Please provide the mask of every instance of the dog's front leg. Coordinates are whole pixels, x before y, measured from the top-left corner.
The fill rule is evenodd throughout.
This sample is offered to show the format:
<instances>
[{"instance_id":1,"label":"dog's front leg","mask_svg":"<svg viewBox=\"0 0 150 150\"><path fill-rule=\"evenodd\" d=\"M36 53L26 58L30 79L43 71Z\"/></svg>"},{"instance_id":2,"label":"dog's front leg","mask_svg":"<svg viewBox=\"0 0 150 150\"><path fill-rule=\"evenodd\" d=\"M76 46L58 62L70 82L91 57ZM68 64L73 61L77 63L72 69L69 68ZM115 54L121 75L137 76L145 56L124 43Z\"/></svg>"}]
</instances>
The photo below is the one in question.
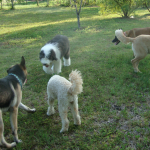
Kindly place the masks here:
<instances>
[{"instance_id":1,"label":"dog's front leg","mask_svg":"<svg viewBox=\"0 0 150 150\"><path fill-rule=\"evenodd\" d=\"M14 107L10 109L10 119L12 130L12 132L14 136L14 141L17 143L23 142L22 141L18 139L17 128L18 128L17 125L18 109L18 107Z\"/></svg>"},{"instance_id":2,"label":"dog's front leg","mask_svg":"<svg viewBox=\"0 0 150 150\"><path fill-rule=\"evenodd\" d=\"M35 112L37 110L35 108L31 109L22 103L20 103L19 105L19 109L20 108L28 112Z\"/></svg>"},{"instance_id":3,"label":"dog's front leg","mask_svg":"<svg viewBox=\"0 0 150 150\"><path fill-rule=\"evenodd\" d=\"M54 69L53 67L54 73L59 74L61 72L62 64L61 59L60 59L56 61L54 61Z\"/></svg>"}]
</instances>

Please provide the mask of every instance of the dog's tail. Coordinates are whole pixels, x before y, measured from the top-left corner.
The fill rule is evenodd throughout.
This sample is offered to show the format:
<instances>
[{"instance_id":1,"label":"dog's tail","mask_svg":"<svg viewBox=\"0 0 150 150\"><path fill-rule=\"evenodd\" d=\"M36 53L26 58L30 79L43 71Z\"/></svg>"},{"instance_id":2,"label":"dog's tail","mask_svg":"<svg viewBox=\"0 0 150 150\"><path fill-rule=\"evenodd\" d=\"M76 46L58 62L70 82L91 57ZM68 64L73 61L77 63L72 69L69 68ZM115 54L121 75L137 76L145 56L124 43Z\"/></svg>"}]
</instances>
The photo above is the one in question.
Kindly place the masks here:
<instances>
[{"instance_id":1,"label":"dog's tail","mask_svg":"<svg viewBox=\"0 0 150 150\"><path fill-rule=\"evenodd\" d=\"M68 91L68 93L72 95L76 95L80 94L83 90L83 85L82 87L83 81L80 71L76 70L75 70L73 71L69 74L69 79L72 84Z\"/></svg>"},{"instance_id":2,"label":"dog's tail","mask_svg":"<svg viewBox=\"0 0 150 150\"><path fill-rule=\"evenodd\" d=\"M122 42L126 44L130 42L132 42L133 44L134 38L126 37L121 29L119 29L115 31L115 34L118 39Z\"/></svg>"}]
</instances>

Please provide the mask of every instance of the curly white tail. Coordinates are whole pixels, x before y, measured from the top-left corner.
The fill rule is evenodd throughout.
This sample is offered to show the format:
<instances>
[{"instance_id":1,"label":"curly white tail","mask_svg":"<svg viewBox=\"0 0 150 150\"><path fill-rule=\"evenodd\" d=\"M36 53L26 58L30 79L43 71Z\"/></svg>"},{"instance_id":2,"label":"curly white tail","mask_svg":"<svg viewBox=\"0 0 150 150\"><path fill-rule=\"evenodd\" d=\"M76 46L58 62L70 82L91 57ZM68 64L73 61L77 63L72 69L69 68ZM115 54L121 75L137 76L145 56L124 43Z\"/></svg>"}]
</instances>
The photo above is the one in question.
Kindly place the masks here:
<instances>
[{"instance_id":1,"label":"curly white tail","mask_svg":"<svg viewBox=\"0 0 150 150\"><path fill-rule=\"evenodd\" d=\"M120 41L126 44L130 42L133 42L134 40L134 38L126 37L121 29L119 29L115 31L115 34Z\"/></svg>"},{"instance_id":2,"label":"curly white tail","mask_svg":"<svg viewBox=\"0 0 150 150\"><path fill-rule=\"evenodd\" d=\"M76 95L80 94L83 90L83 85L82 87L83 82L82 75L81 77L81 72L77 70L72 71L69 75L69 79L72 84L68 91L68 93L72 95Z\"/></svg>"}]
</instances>

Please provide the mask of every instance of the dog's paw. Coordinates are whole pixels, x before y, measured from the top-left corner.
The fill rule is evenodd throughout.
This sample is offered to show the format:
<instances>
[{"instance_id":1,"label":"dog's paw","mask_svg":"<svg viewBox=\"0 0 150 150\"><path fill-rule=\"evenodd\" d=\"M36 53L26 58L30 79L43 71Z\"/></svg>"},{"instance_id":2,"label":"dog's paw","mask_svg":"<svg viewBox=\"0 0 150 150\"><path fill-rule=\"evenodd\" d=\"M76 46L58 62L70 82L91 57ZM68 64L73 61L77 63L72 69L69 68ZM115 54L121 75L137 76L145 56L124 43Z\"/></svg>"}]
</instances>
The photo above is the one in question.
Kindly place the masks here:
<instances>
[{"instance_id":1,"label":"dog's paw","mask_svg":"<svg viewBox=\"0 0 150 150\"><path fill-rule=\"evenodd\" d=\"M54 108L53 106L51 110L50 107L48 107L47 114L49 116L54 114L55 112Z\"/></svg>"},{"instance_id":2,"label":"dog's paw","mask_svg":"<svg viewBox=\"0 0 150 150\"><path fill-rule=\"evenodd\" d=\"M71 65L71 61L70 58L68 59L63 58L64 62L64 66L70 66Z\"/></svg>"},{"instance_id":3,"label":"dog's paw","mask_svg":"<svg viewBox=\"0 0 150 150\"><path fill-rule=\"evenodd\" d=\"M63 129L63 127L60 131L60 133L62 133L68 131L68 129Z\"/></svg>"},{"instance_id":4,"label":"dog's paw","mask_svg":"<svg viewBox=\"0 0 150 150\"><path fill-rule=\"evenodd\" d=\"M49 67L47 67L43 66L43 71L44 69L45 73L49 74L53 74L55 72Z\"/></svg>"},{"instance_id":5,"label":"dog's paw","mask_svg":"<svg viewBox=\"0 0 150 150\"><path fill-rule=\"evenodd\" d=\"M29 112L33 113L37 111L36 110L34 107L32 110L31 108Z\"/></svg>"},{"instance_id":6,"label":"dog's paw","mask_svg":"<svg viewBox=\"0 0 150 150\"><path fill-rule=\"evenodd\" d=\"M16 147L17 143L16 142L12 142L14 143L11 143L11 148Z\"/></svg>"},{"instance_id":7,"label":"dog's paw","mask_svg":"<svg viewBox=\"0 0 150 150\"><path fill-rule=\"evenodd\" d=\"M74 122L74 125L79 126L77 125L81 125L81 120Z\"/></svg>"},{"instance_id":8,"label":"dog's paw","mask_svg":"<svg viewBox=\"0 0 150 150\"><path fill-rule=\"evenodd\" d=\"M22 143L22 140L20 139L15 140L16 143L19 144L17 143Z\"/></svg>"},{"instance_id":9,"label":"dog's paw","mask_svg":"<svg viewBox=\"0 0 150 150\"><path fill-rule=\"evenodd\" d=\"M56 112L51 113L53 112L47 112L47 116L50 116L54 114Z\"/></svg>"},{"instance_id":10,"label":"dog's paw","mask_svg":"<svg viewBox=\"0 0 150 150\"><path fill-rule=\"evenodd\" d=\"M2 142L0 145L1 147L10 149L16 147L17 143L15 142L10 143L12 144L6 143L8 142L4 143Z\"/></svg>"}]
</instances>

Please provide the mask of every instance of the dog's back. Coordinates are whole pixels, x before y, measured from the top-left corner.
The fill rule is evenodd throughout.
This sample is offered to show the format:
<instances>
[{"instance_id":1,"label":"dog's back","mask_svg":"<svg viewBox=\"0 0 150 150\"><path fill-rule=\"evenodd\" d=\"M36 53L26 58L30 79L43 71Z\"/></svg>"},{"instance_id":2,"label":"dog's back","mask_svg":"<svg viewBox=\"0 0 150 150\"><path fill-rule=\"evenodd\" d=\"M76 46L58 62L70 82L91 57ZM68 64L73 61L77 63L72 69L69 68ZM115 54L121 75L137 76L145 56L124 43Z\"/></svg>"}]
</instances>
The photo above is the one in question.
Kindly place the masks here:
<instances>
[{"instance_id":1,"label":"dog's back","mask_svg":"<svg viewBox=\"0 0 150 150\"><path fill-rule=\"evenodd\" d=\"M150 35L150 27L146 28L135 28L131 30L125 31L125 35L128 37L134 38L140 35Z\"/></svg>"},{"instance_id":2,"label":"dog's back","mask_svg":"<svg viewBox=\"0 0 150 150\"><path fill-rule=\"evenodd\" d=\"M49 93L49 92L54 95L56 99L59 94L61 95L61 93L67 93L67 92L71 85L71 83L66 79L65 78L58 75L55 75L51 77L48 83L47 88L47 93Z\"/></svg>"},{"instance_id":3,"label":"dog's back","mask_svg":"<svg viewBox=\"0 0 150 150\"><path fill-rule=\"evenodd\" d=\"M67 37L63 35L56 35L53 39L48 42L49 43L53 44L57 43L59 45L57 45L59 50L61 51L61 55L60 58L66 54L67 52L68 54L69 48L69 41Z\"/></svg>"}]
</instances>

